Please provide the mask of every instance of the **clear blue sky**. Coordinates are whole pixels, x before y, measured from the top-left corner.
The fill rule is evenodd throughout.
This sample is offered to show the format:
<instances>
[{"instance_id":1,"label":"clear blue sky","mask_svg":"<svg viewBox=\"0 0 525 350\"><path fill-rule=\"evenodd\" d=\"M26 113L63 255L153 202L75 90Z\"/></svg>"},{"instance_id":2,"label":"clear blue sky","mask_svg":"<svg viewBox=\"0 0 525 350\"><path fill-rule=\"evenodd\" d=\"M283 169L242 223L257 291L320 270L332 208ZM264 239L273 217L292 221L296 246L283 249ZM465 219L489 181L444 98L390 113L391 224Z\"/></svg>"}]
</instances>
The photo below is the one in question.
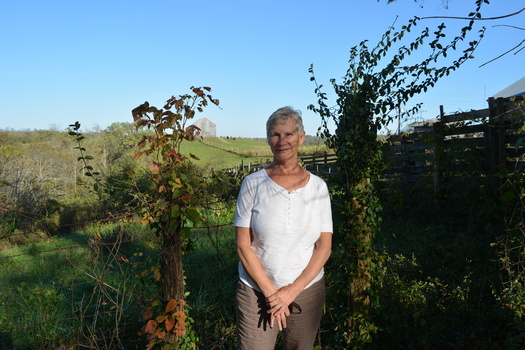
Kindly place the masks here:
<instances>
[{"instance_id":1,"label":"clear blue sky","mask_svg":"<svg viewBox=\"0 0 525 350\"><path fill-rule=\"evenodd\" d=\"M320 123L319 117L306 109L307 105L317 102L308 69L313 63L318 80L330 90L329 78L339 79L346 73L349 49L367 38L373 44L396 18L399 26L416 15L466 16L474 7L474 0L451 0L448 11L443 8L441 0L425 0L423 9L411 0L398 0L391 5L373 0L270 0L260 1L238 0L89 0L17 0L1 2L0 11L0 129L65 129L67 125L79 120L85 130L104 128L115 122L132 122L131 110L145 101L160 107L170 96L188 93L190 86L211 86L213 98L220 98L222 110L211 106L198 117L206 117L216 123L218 136L263 137L265 120L278 107L290 105L303 112L307 134L314 135ZM479 69L481 64L518 44L525 36L523 31L493 25L506 24L525 27L525 12L514 18L480 23L489 29L473 60L442 81L432 90L414 100L424 102L420 118L425 119L436 117L442 104L447 112L486 108L486 99L525 76L525 50L516 55L510 55ZM492 0L481 13L487 17L502 15L522 9L524 0ZM437 26L443 20L424 20L417 27ZM465 22L447 20L448 27L463 27Z\"/></svg>"}]
</instances>

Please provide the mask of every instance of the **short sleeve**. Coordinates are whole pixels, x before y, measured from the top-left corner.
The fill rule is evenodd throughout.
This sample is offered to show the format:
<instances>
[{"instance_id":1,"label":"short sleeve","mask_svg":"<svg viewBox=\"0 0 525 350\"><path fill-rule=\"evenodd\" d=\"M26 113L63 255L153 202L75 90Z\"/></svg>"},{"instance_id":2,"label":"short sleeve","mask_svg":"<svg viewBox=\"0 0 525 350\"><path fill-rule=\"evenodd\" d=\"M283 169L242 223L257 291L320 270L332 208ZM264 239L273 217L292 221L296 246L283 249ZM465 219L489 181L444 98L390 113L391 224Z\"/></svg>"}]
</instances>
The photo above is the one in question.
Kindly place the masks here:
<instances>
[{"instance_id":1,"label":"short sleeve","mask_svg":"<svg viewBox=\"0 0 525 350\"><path fill-rule=\"evenodd\" d=\"M242 183L240 191L238 196L234 221L234 226L239 227L251 227L251 219L252 211L254 203L254 191L247 178L245 178Z\"/></svg>"},{"instance_id":2,"label":"short sleeve","mask_svg":"<svg viewBox=\"0 0 525 350\"><path fill-rule=\"evenodd\" d=\"M321 221L321 232L328 232L333 233L333 228L332 213L331 202L329 192L326 184L323 180L323 185L321 189L320 197L321 201L320 211L321 213L320 217Z\"/></svg>"}]
</instances>

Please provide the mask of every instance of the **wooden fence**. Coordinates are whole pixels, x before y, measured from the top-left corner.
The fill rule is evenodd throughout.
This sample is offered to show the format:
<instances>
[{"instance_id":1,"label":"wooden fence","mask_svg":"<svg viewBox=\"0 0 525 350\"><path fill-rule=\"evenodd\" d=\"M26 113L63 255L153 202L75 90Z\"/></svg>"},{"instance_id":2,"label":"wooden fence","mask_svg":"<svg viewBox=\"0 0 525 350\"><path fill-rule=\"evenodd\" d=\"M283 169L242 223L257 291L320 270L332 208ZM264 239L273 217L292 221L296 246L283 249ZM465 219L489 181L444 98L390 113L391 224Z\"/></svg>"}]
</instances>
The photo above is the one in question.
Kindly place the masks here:
<instances>
[{"instance_id":1,"label":"wooden fence","mask_svg":"<svg viewBox=\"0 0 525 350\"><path fill-rule=\"evenodd\" d=\"M322 175L327 175L335 173L337 169L336 168L337 156L334 154L329 154L326 152L322 155L314 156L300 157L300 161L303 165L305 169L315 174Z\"/></svg>"},{"instance_id":2,"label":"wooden fence","mask_svg":"<svg viewBox=\"0 0 525 350\"><path fill-rule=\"evenodd\" d=\"M336 164L337 158L335 154L329 154L325 151L323 155L315 155L309 156L299 157L299 163L303 165L304 168L311 172L315 174L332 174L336 172ZM251 173L259 170L270 164L268 163L245 163L243 160L240 165L236 167L232 168L224 169L223 170L231 173L246 172Z\"/></svg>"},{"instance_id":3,"label":"wooden fence","mask_svg":"<svg viewBox=\"0 0 525 350\"><path fill-rule=\"evenodd\" d=\"M435 190L452 178L493 186L497 183L498 178L494 176L504 166L510 169L523 161L524 148L517 141L525 135L518 133L519 128L523 123L523 114L517 113L516 104L507 99L497 99L489 98L489 107L485 109L447 115L443 114L443 107L440 108L440 118L436 123L416 128L413 133L393 136L388 139L388 146L385 153L388 166L385 174L386 178L396 179L407 187L432 185Z\"/></svg>"}]
</instances>

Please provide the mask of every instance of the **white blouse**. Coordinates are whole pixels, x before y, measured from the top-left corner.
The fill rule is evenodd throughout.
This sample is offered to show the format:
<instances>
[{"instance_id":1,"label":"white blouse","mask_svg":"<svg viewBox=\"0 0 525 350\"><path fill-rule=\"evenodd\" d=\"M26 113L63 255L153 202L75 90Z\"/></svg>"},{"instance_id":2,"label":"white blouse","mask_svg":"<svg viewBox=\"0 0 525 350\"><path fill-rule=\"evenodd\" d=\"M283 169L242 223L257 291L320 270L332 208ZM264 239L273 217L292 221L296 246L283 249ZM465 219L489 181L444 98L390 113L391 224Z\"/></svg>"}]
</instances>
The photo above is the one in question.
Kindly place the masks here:
<instances>
[{"instance_id":1,"label":"white blouse","mask_svg":"<svg viewBox=\"0 0 525 350\"><path fill-rule=\"evenodd\" d=\"M314 252L316 242L320 236L321 232L333 232L331 206L327 185L322 179L311 173L308 183L303 187L289 193L286 189L280 186L269 177L264 168L244 178L238 198L234 225L238 227L252 228L253 237L251 247L259 259L267 275L277 289L293 283L306 267ZM260 290L256 284L251 279L240 261L239 266L239 276L242 282L255 289ZM316 277L306 288L320 280L324 274L323 268Z\"/></svg>"}]
</instances>

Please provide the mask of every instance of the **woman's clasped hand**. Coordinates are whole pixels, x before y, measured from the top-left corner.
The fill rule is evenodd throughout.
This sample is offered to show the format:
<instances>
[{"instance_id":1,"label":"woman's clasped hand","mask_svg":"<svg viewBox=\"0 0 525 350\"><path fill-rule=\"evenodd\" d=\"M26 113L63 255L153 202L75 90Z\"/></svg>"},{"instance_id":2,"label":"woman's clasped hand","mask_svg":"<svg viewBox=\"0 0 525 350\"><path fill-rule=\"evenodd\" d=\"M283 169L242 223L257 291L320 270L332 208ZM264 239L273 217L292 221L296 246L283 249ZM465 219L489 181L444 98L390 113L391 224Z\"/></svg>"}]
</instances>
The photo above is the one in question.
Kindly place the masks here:
<instances>
[{"instance_id":1,"label":"woman's clasped hand","mask_svg":"<svg viewBox=\"0 0 525 350\"><path fill-rule=\"evenodd\" d=\"M291 306L295 298L291 292L289 291L290 287L284 287L279 290L266 298L267 304L269 308L268 313L273 316L270 320L270 327L274 327L276 321L279 330L283 330L286 326L286 319L291 313Z\"/></svg>"}]
</instances>

